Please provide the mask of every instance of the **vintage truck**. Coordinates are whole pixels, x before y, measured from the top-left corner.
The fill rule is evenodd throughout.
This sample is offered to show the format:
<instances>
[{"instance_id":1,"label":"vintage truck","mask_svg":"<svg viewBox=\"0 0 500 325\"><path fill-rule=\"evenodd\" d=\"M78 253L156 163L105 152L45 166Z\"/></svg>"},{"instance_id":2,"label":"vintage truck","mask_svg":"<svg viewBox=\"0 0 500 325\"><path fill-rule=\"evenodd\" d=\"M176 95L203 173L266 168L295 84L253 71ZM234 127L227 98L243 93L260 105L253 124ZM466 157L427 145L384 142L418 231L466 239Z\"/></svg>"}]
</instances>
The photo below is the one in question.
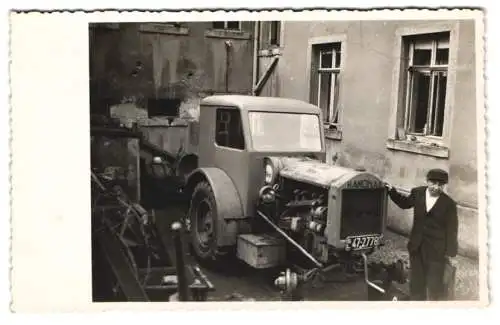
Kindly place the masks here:
<instances>
[{"instance_id":1,"label":"vintage truck","mask_svg":"<svg viewBox=\"0 0 500 325\"><path fill-rule=\"evenodd\" d=\"M186 223L189 228L192 248L199 259L216 263L226 255L236 256L254 268L268 268L282 265L293 256L301 257L313 264L313 269L323 269L334 266L366 263L365 257L382 245L387 215L387 191L382 180L374 174L361 169L353 169L326 163L326 152L321 110L316 106L294 99L232 95L218 95L204 98L200 103L199 121L188 126L189 139L183 142L182 149L176 148L170 151L178 153L177 158L166 170L182 178L179 190L186 199ZM153 165L166 165L165 158L149 157Z\"/></svg>"}]
</instances>

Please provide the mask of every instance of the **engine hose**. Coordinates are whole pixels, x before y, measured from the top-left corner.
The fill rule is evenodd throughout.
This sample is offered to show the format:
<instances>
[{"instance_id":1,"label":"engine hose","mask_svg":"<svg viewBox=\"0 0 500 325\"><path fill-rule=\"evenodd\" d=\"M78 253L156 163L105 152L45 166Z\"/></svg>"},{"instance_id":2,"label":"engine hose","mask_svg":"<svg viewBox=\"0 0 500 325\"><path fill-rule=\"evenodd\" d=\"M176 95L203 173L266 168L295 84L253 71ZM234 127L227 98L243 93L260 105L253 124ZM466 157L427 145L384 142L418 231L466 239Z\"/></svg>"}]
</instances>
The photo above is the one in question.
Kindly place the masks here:
<instances>
[{"instance_id":1,"label":"engine hose","mask_svg":"<svg viewBox=\"0 0 500 325\"><path fill-rule=\"evenodd\" d=\"M276 225L265 215L261 212L257 210L258 215L261 217L278 232L287 240L309 259L317 266L322 269L323 265L318 261L310 254L299 244L290 237L282 230Z\"/></svg>"}]
</instances>

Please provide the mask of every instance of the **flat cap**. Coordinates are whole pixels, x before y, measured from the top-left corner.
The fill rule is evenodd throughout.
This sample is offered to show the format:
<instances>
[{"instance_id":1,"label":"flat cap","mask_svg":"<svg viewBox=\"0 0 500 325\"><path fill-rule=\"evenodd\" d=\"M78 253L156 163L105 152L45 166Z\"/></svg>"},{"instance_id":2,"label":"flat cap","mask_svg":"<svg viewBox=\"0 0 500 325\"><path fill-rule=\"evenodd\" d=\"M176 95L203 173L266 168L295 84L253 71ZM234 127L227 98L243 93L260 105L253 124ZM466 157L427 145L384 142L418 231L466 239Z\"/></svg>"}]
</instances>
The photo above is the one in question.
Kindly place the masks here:
<instances>
[{"instance_id":1,"label":"flat cap","mask_svg":"<svg viewBox=\"0 0 500 325\"><path fill-rule=\"evenodd\" d=\"M427 174L427 180L433 181L446 184L447 182L448 184L448 173L445 171L441 169L431 169Z\"/></svg>"}]
</instances>

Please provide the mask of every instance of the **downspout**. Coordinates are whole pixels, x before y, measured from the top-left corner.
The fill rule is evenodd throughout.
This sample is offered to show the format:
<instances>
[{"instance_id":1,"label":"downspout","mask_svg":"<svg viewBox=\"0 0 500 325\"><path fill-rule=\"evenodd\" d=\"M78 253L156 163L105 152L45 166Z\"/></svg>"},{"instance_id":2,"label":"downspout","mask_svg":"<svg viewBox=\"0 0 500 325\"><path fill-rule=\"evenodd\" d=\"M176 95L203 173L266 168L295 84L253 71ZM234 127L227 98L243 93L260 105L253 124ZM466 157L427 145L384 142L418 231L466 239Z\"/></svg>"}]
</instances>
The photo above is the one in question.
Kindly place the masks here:
<instances>
[{"instance_id":1,"label":"downspout","mask_svg":"<svg viewBox=\"0 0 500 325\"><path fill-rule=\"evenodd\" d=\"M229 80L230 70L229 72L230 66L230 50L232 46L232 42L229 40L225 42L226 57L225 64L226 62L225 71L225 89L226 95L229 91Z\"/></svg>"},{"instance_id":2,"label":"downspout","mask_svg":"<svg viewBox=\"0 0 500 325\"><path fill-rule=\"evenodd\" d=\"M260 22L256 21L254 25L254 29L253 60L253 65L252 86L252 95L256 95L255 87L257 82L258 76L258 56L259 40Z\"/></svg>"}]
</instances>

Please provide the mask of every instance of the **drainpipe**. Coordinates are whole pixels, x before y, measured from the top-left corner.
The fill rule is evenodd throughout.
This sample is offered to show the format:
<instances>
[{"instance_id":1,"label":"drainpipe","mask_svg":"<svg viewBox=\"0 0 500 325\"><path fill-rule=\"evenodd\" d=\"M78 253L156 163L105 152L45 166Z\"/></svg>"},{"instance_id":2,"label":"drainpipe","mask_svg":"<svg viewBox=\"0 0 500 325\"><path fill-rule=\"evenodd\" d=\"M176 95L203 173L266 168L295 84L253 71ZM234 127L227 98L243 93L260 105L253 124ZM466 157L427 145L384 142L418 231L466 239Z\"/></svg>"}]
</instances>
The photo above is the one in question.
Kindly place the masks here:
<instances>
[{"instance_id":1,"label":"drainpipe","mask_svg":"<svg viewBox=\"0 0 500 325\"><path fill-rule=\"evenodd\" d=\"M256 21L254 25L254 35L253 56L253 65L252 86L252 94L255 95L255 89L254 91L257 82L258 76L258 54L259 40L258 42L259 37L260 23L259 21Z\"/></svg>"},{"instance_id":2,"label":"drainpipe","mask_svg":"<svg viewBox=\"0 0 500 325\"><path fill-rule=\"evenodd\" d=\"M229 80L230 58L230 50L232 46L232 42L229 40L228 39L225 43L226 54L226 58L225 77L225 92L228 93L229 91Z\"/></svg>"}]
</instances>

